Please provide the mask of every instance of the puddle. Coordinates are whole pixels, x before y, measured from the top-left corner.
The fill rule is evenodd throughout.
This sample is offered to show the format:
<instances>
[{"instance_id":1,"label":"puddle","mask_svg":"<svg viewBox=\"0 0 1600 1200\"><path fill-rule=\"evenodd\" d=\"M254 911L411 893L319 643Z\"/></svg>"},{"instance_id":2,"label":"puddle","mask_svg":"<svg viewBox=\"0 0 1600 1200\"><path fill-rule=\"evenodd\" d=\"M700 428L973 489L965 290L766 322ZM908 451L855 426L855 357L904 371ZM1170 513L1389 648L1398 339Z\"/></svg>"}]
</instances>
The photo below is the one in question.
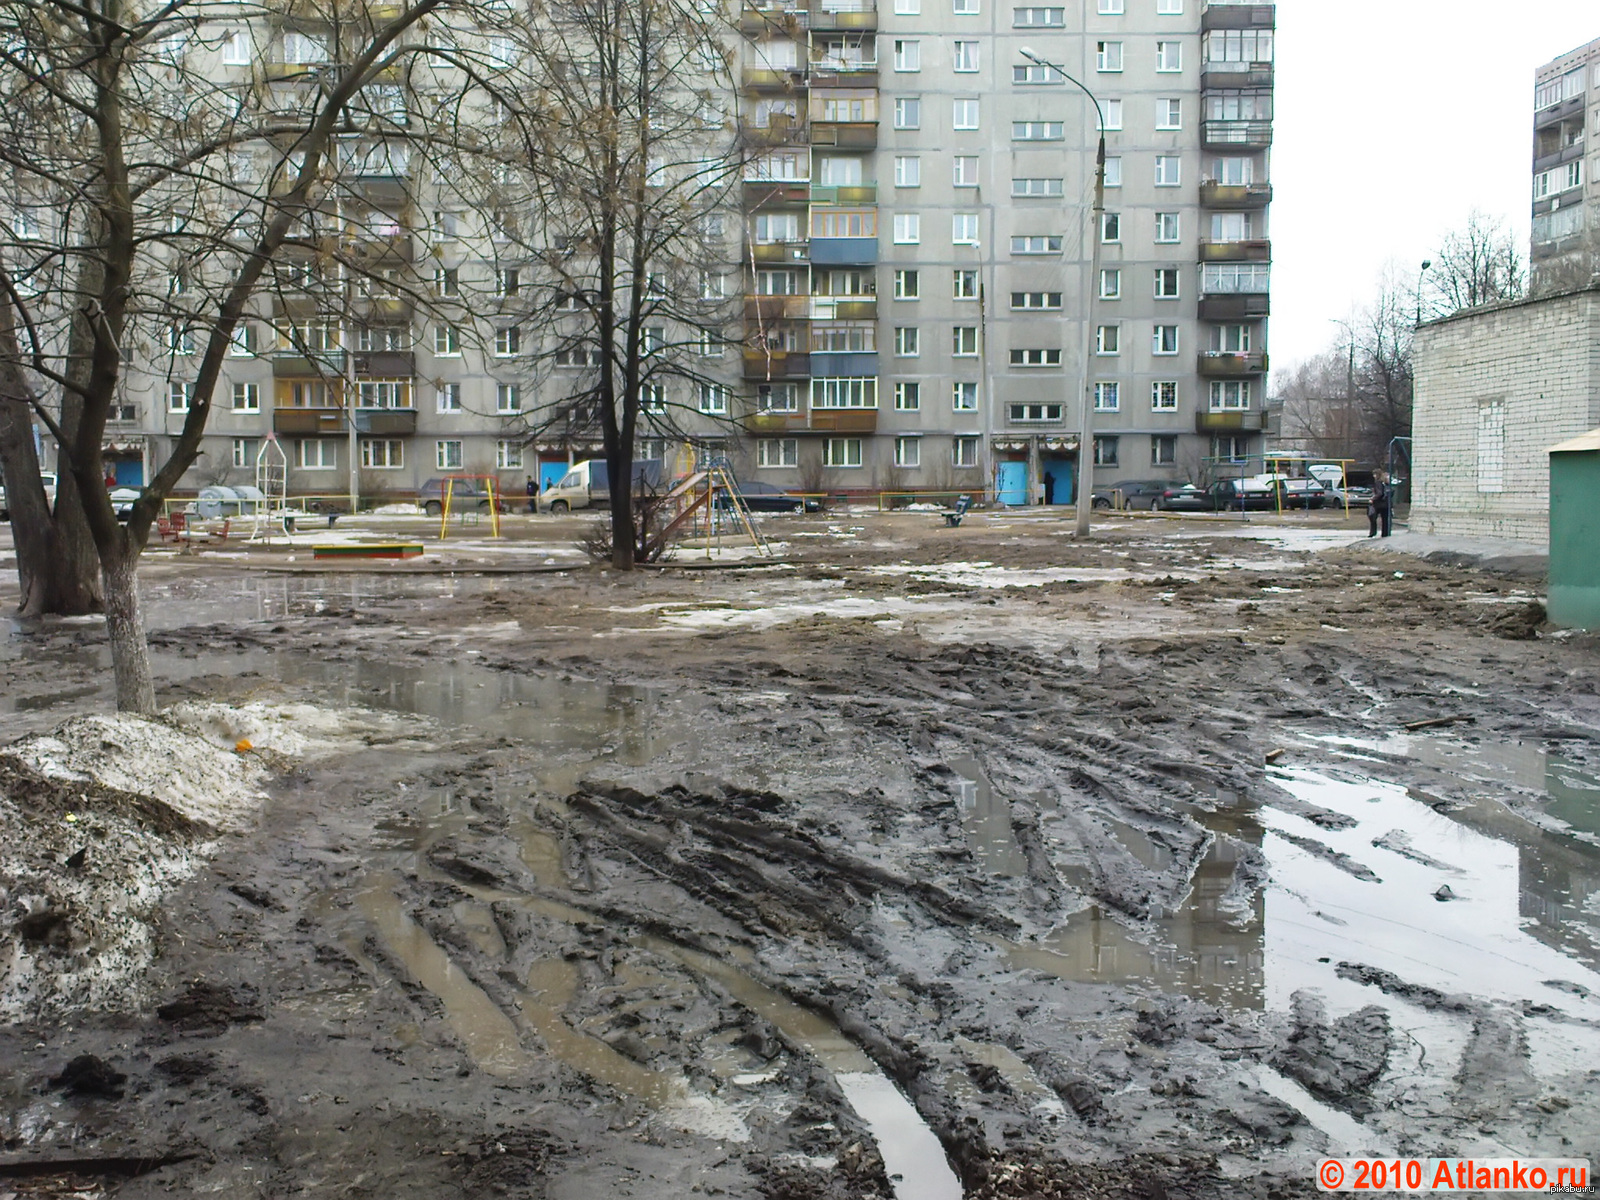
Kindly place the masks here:
<instances>
[{"instance_id":1,"label":"puddle","mask_svg":"<svg viewBox=\"0 0 1600 1200\"><path fill-rule=\"evenodd\" d=\"M1028 874L1026 857L1014 841L1010 802L995 795L994 790L975 758L968 757L951 761L948 765L961 777L955 784L957 803L968 843L984 869L990 874L1003 877L1024 877Z\"/></svg>"},{"instance_id":2,"label":"puddle","mask_svg":"<svg viewBox=\"0 0 1600 1200\"><path fill-rule=\"evenodd\" d=\"M642 937L639 943L717 982L743 1006L762 1017L811 1054L833 1074L848 1102L868 1127L879 1148L898 1200L961 1200L963 1190L946 1157L941 1143L899 1089L880 1071L872 1060L827 1018L776 993L717 958L651 937Z\"/></svg>"},{"instance_id":3,"label":"puddle","mask_svg":"<svg viewBox=\"0 0 1600 1200\"><path fill-rule=\"evenodd\" d=\"M1382 1137L1354 1118L1316 1099L1301 1085L1268 1066L1263 1065L1258 1068L1258 1083L1262 1090L1301 1112L1311 1124L1328 1136L1336 1153L1392 1155L1394 1151Z\"/></svg>"}]
</instances>

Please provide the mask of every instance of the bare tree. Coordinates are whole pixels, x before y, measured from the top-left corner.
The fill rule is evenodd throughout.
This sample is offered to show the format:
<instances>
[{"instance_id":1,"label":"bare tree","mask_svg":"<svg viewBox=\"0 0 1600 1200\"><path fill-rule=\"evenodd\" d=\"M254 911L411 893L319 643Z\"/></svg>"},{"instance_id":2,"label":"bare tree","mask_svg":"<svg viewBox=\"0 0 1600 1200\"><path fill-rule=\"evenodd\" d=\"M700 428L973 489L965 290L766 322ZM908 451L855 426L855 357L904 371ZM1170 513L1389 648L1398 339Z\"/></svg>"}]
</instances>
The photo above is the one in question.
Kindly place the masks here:
<instances>
[{"instance_id":1,"label":"bare tree","mask_svg":"<svg viewBox=\"0 0 1600 1200\"><path fill-rule=\"evenodd\" d=\"M1475 209L1470 213L1466 226L1447 234L1431 263L1431 271L1426 275L1428 296L1418 306L1426 315L1441 317L1472 307L1522 298L1527 288L1527 270L1522 247L1506 221Z\"/></svg>"},{"instance_id":2,"label":"bare tree","mask_svg":"<svg viewBox=\"0 0 1600 1200\"><path fill-rule=\"evenodd\" d=\"M173 0L150 8L122 0L0 0L0 167L15 209L0 267L0 397L11 411L4 426L8 483L29 491L38 463L27 469L15 412L24 405L58 443L64 494L42 537L18 532L34 577L49 579L71 569L74 523L80 515L94 548L112 650L119 708L148 713L156 704L136 584L137 563L162 503L197 458L224 360L258 299L285 268L298 287L339 251L326 245L325 201L361 126L355 118L413 51L404 35L443 0L365 6L364 0L260 6ZM133 353L140 346L162 346L185 367L168 392L183 427L124 524L118 522L104 483L103 436ZM317 352L285 309L281 322L304 351ZM46 516L41 495L21 508L25 525ZM87 587L56 588L55 602L82 601ZM280 256L298 244L292 267Z\"/></svg>"},{"instance_id":3,"label":"bare tree","mask_svg":"<svg viewBox=\"0 0 1600 1200\"><path fill-rule=\"evenodd\" d=\"M715 5L665 0L535 0L519 42L523 91L505 96L507 117L494 142L499 193L489 192L490 207L506 214L497 221L502 271L516 271L517 299L507 305L507 336L527 322L541 331L538 345L518 345L525 371L540 380L540 402L525 412L528 435L599 433L611 480L612 564L630 570L637 555L631 479L635 441L643 429L680 438L733 414L725 353L738 350L725 278L728 199L742 166L729 115L731 90L724 24ZM511 218L517 207L536 215L520 223Z\"/></svg>"}]
</instances>

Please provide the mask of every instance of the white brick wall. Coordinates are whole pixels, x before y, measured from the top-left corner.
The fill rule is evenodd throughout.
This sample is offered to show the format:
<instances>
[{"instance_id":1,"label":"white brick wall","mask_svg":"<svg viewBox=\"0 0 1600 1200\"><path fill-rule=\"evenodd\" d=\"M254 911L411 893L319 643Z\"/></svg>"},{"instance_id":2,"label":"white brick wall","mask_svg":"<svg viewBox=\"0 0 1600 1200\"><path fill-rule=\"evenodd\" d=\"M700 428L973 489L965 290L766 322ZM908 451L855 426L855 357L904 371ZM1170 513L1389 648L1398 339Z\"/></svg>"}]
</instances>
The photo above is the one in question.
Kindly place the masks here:
<instances>
[{"instance_id":1,"label":"white brick wall","mask_svg":"<svg viewBox=\"0 0 1600 1200\"><path fill-rule=\"evenodd\" d=\"M1417 332L1411 528L1429 534L1504 538L1543 544L1548 542L1548 447L1600 425L1600 287L1585 291L1515 304L1448 320ZM1505 424L1503 491L1479 492L1479 410L1483 402L1503 399Z\"/></svg>"}]
</instances>

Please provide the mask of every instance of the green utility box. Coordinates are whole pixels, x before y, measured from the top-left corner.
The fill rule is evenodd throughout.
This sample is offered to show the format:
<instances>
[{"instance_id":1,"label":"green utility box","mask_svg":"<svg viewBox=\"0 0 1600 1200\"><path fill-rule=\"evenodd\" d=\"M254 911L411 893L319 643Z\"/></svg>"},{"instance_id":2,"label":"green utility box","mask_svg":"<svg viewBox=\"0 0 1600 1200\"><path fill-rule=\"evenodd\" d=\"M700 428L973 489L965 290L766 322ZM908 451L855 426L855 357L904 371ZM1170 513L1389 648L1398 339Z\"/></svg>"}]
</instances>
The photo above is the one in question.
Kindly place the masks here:
<instances>
[{"instance_id":1,"label":"green utility box","mask_svg":"<svg viewBox=\"0 0 1600 1200\"><path fill-rule=\"evenodd\" d=\"M1550 448L1550 519L1548 617L1553 624L1569 628L1600 629L1600 428Z\"/></svg>"}]
</instances>

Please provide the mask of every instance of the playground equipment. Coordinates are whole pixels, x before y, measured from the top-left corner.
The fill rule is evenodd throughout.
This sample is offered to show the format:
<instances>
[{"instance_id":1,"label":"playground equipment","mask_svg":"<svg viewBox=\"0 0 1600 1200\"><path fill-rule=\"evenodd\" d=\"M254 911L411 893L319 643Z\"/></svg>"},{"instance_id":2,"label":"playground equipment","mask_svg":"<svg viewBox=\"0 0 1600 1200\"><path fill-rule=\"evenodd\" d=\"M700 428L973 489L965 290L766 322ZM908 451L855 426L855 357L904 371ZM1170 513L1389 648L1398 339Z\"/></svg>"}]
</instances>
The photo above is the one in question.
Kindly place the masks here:
<instances>
[{"instance_id":1,"label":"playground equipment","mask_svg":"<svg viewBox=\"0 0 1600 1200\"><path fill-rule=\"evenodd\" d=\"M448 526L456 484L481 483L488 498L488 507L491 523L491 537L501 537L500 514L502 500L497 477L488 475L449 475L443 477L444 487L440 517L441 521L439 537L441 541L446 539ZM476 488L463 488L463 495L476 494ZM471 515L476 520L476 508Z\"/></svg>"}]
</instances>

